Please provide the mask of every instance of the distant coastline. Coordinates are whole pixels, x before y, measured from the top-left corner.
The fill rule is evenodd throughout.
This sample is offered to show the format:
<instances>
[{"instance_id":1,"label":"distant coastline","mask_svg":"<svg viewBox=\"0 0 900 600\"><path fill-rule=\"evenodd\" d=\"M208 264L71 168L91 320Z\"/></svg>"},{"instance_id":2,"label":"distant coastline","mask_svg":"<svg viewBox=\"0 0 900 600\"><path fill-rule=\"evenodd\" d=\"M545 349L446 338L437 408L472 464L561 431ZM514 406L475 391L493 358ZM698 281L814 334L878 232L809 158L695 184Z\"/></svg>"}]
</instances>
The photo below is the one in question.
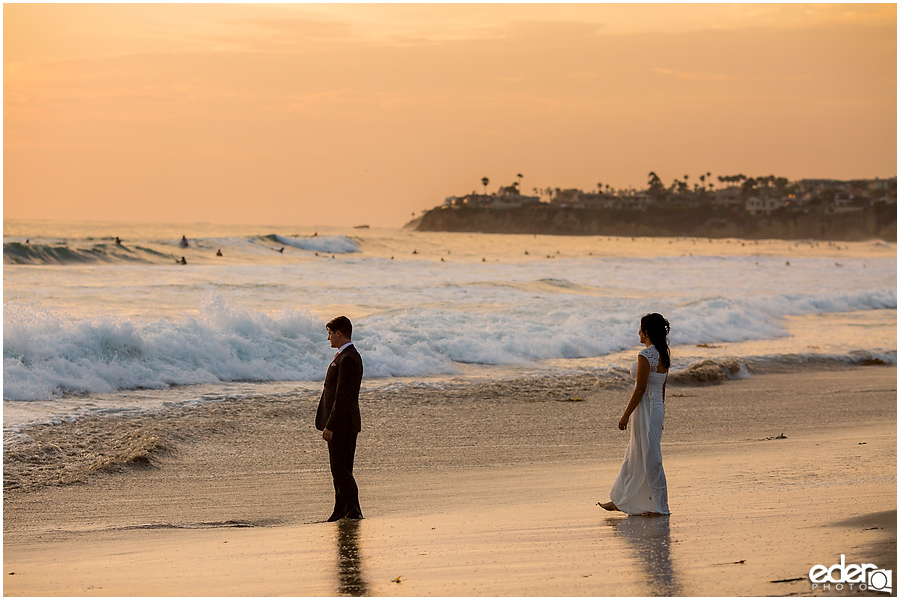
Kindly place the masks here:
<instances>
[{"instance_id":1,"label":"distant coastline","mask_svg":"<svg viewBox=\"0 0 900 600\"><path fill-rule=\"evenodd\" d=\"M869 207L851 213L743 215L721 214L705 208L658 208L653 210L593 209L541 205L506 209L494 209L478 207L435 208L409 223L406 227L420 231L499 233L522 234L636 236L672 237L685 236L692 237L758 239L807 239L841 241L860 241L874 239L897 242L896 207Z\"/></svg>"},{"instance_id":2,"label":"distant coastline","mask_svg":"<svg viewBox=\"0 0 900 600\"><path fill-rule=\"evenodd\" d=\"M520 196L517 184L503 187L497 192L448 198L443 205L425 211L404 227L419 231L468 232L521 234L689 237L760 239L805 239L847 241L878 239L895 243L897 239L896 178L852 181L822 180L804 180L792 183L781 177L747 178L742 175L719 178L730 183L743 180L743 185L733 185L717 190L696 184L691 191L685 181L676 180L670 188L664 188L652 172L649 187L646 191L608 189L595 192L555 189L533 190L549 197L546 202L540 196Z\"/></svg>"}]
</instances>

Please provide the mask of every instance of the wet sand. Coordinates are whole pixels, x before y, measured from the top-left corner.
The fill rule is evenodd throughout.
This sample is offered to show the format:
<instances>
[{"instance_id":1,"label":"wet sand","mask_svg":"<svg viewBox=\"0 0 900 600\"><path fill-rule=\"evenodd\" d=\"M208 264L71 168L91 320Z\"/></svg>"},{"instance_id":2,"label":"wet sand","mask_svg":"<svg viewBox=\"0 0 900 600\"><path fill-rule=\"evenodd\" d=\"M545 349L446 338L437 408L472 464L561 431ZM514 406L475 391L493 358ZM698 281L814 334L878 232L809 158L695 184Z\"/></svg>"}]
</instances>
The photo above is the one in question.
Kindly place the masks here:
<instances>
[{"instance_id":1,"label":"wet sand","mask_svg":"<svg viewBox=\"0 0 900 600\"><path fill-rule=\"evenodd\" d=\"M594 504L607 499L628 439L614 428L628 395L625 386L600 386L589 376L479 384L445 389L385 390L362 398L365 423L356 468L366 520L322 523L331 509L332 491L325 450L311 423L316 404L310 394L251 403L232 401L184 409L148 421L122 419L119 432L103 422L71 424L31 432L36 447L74 453L77 438L92 435L98 444L128 441L155 449L118 468L59 467L47 458L46 470L82 483L44 486L39 472L5 464L4 523L4 594L9 595L345 595L500 596L779 595L812 593L806 574L814 564L870 562L896 572L897 372L894 365L760 375L709 387L669 386L663 453L669 483L670 517L651 519L607 513Z\"/></svg>"}]
</instances>

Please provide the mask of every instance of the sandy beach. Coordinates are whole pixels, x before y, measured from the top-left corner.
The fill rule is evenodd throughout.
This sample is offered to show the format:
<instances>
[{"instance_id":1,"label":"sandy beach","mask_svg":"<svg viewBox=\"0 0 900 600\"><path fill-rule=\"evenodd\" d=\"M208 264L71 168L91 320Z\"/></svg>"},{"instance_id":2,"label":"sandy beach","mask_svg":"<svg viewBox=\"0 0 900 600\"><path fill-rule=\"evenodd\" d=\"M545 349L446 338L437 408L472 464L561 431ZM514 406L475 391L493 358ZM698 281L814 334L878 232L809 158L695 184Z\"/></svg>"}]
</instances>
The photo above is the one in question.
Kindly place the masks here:
<instances>
[{"instance_id":1,"label":"sandy beach","mask_svg":"<svg viewBox=\"0 0 900 600\"><path fill-rule=\"evenodd\" d=\"M14 596L199 596L318 595L461 596L807 595L813 593L807 575L812 565L868 562L896 572L896 366L869 366L771 373L711 386L669 385L663 450L672 516L655 520L605 512L594 504L607 499L628 438L615 427L629 389L584 375L469 384L434 391L427 386L365 393L361 400L364 422L355 466L366 520L325 523L333 499L326 450L312 424L317 398L308 392L251 403L234 400L169 410L152 417L93 419L31 430L30 455L5 456L4 509L4 594Z\"/></svg>"},{"instance_id":2,"label":"sandy beach","mask_svg":"<svg viewBox=\"0 0 900 600\"><path fill-rule=\"evenodd\" d=\"M25 4L5 5L3 292L3 594L12 597L722 597L892 595L897 572L898 379L897 142L897 4L836 4L450 3Z\"/></svg>"}]
</instances>

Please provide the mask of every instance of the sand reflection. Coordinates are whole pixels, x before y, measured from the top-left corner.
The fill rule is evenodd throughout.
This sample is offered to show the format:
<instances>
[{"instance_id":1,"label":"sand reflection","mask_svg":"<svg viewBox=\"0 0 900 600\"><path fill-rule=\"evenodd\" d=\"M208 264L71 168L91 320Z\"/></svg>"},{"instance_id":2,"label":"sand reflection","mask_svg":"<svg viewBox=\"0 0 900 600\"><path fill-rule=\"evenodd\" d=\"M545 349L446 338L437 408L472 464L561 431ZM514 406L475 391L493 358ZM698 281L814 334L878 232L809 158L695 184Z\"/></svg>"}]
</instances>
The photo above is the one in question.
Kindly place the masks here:
<instances>
[{"instance_id":1,"label":"sand reflection","mask_svg":"<svg viewBox=\"0 0 900 600\"><path fill-rule=\"evenodd\" d=\"M339 581L338 594L342 596L364 596L368 594L368 586L362 574L362 566L359 549L358 538L361 521L354 519L342 519L336 523L338 558L338 575Z\"/></svg>"},{"instance_id":2,"label":"sand reflection","mask_svg":"<svg viewBox=\"0 0 900 600\"><path fill-rule=\"evenodd\" d=\"M644 517L608 519L608 522L617 536L625 539L648 574L649 593L656 596L681 596L680 587L676 580L670 553L670 530L669 517L648 518Z\"/></svg>"}]
</instances>

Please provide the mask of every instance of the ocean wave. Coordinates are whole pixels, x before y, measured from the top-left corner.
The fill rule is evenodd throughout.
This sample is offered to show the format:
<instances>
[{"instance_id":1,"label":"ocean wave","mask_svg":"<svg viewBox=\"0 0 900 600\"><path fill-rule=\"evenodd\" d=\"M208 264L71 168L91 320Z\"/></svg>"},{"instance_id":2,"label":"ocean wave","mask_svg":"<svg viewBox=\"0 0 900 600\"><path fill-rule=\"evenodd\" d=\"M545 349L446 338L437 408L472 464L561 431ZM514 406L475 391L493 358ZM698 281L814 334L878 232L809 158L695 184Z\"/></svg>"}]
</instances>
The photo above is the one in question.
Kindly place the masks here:
<instances>
[{"instance_id":1,"label":"ocean wave","mask_svg":"<svg viewBox=\"0 0 900 600\"><path fill-rule=\"evenodd\" d=\"M361 251L357 242L346 236L291 237L272 234L265 236L197 238L189 238L187 248L180 247L180 239L146 240L136 244L125 241L120 244L115 243L115 238L83 238L64 240L33 240L28 243L17 241L4 242L4 263L18 265L136 264L169 264L186 254L188 263L216 261L216 252L220 251L231 260L244 261L250 264L272 258L272 250L278 250L278 245L327 254L340 254L357 253Z\"/></svg>"},{"instance_id":2,"label":"ocean wave","mask_svg":"<svg viewBox=\"0 0 900 600\"><path fill-rule=\"evenodd\" d=\"M72 247L65 243L48 244L44 243L34 243L8 242L3 245L4 264L54 264L59 265L72 264L125 262L136 263L150 263L160 256L158 252L142 247L136 247L132 249L112 243L99 243L89 244L82 247Z\"/></svg>"},{"instance_id":3,"label":"ocean wave","mask_svg":"<svg viewBox=\"0 0 900 600\"><path fill-rule=\"evenodd\" d=\"M111 317L75 320L45 311L31 311L24 305L5 307L4 342L4 399L38 400L69 393L106 393L123 389L150 388L228 381L312 380L319 377L327 360L327 348L322 348L322 323L307 313L288 311L279 317L233 310L220 304L208 307L202 319L186 318L176 321L137 322Z\"/></svg>"},{"instance_id":4,"label":"ocean wave","mask_svg":"<svg viewBox=\"0 0 900 600\"><path fill-rule=\"evenodd\" d=\"M680 344L696 344L720 342L736 342L777 338L786 335L783 317L811 314L849 312L853 311L897 308L896 290L883 289L869 291L805 294L778 294L756 298L734 299L722 297L713 297L687 301L663 311L670 323L684 323L687 327L674 327L669 341Z\"/></svg>"},{"instance_id":5,"label":"ocean wave","mask_svg":"<svg viewBox=\"0 0 900 600\"><path fill-rule=\"evenodd\" d=\"M332 353L325 340L323 319L303 310L285 310L276 316L231 307L219 297L210 294L198 317L151 321L109 316L76 319L15 301L4 304L3 355L5 400L43 400L67 394L108 393L118 390L239 381L321 381ZM408 308L370 316L357 321L353 339L364 354L366 377L410 377L460 373L459 363L494 365L521 365L545 360L600 357L631 348L636 344L636 324L641 314L659 308L674 326L669 341L674 345L773 339L787 335L782 317L796 314L896 308L895 290L835 294L779 295L768 298L734 300L717 297L664 306L645 300L598 304L587 302L560 302L549 309L546 305L501 307L493 309Z\"/></svg>"},{"instance_id":6,"label":"ocean wave","mask_svg":"<svg viewBox=\"0 0 900 600\"><path fill-rule=\"evenodd\" d=\"M360 252L360 248L356 242L350 238L345 236L323 236L299 237L285 236L274 234L271 239L285 245L304 250L332 254L343 254Z\"/></svg>"}]
</instances>

